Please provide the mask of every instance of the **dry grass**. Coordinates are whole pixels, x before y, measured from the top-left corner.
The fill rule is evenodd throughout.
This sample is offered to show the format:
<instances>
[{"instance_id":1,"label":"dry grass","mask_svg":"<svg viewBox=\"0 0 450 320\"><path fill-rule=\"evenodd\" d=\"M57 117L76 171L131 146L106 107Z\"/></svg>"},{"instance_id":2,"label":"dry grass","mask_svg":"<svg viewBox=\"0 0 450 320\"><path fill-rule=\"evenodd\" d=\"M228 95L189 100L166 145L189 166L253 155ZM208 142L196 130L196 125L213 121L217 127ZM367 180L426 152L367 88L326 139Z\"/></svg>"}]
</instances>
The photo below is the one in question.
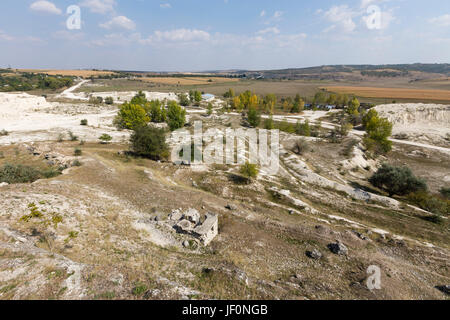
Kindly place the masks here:
<instances>
[{"instance_id":1,"label":"dry grass","mask_svg":"<svg viewBox=\"0 0 450 320\"><path fill-rule=\"evenodd\" d=\"M326 89L327 91L340 93L345 94L352 94L360 97L371 98L379 98L402 99L430 100L441 101L450 101L450 91L446 90L420 89L385 88L370 87L336 86L330 86L328 87L324 87L321 89Z\"/></svg>"},{"instance_id":2,"label":"dry grass","mask_svg":"<svg viewBox=\"0 0 450 320\"><path fill-rule=\"evenodd\" d=\"M169 77L152 77L148 78L142 78L143 81L161 84L176 85L200 85L217 83L236 82L240 80L234 79L218 77L192 78L188 77L187 78Z\"/></svg>"}]
</instances>

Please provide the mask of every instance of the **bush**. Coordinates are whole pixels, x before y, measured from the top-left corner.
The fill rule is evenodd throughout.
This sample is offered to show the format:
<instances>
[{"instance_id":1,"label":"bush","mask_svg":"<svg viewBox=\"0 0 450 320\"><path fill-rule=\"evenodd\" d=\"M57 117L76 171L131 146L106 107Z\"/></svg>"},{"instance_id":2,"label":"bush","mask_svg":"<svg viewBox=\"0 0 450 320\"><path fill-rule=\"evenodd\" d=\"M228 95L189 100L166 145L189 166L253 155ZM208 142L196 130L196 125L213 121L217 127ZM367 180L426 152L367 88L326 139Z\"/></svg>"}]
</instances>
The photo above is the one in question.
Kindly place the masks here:
<instances>
[{"instance_id":1,"label":"bush","mask_svg":"<svg viewBox=\"0 0 450 320\"><path fill-rule=\"evenodd\" d=\"M105 104L110 105L114 104L114 99L111 97L106 97L105 100Z\"/></svg>"},{"instance_id":2,"label":"bush","mask_svg":"<svg viewBox=\"0 0 450 320\"><path fill-rule=\"evenodd\" d=\"M272 115L270 118L264 120L264 129L269 130L273 130L275 128L274 123Z\"/></svg>"},{"instance_id":3,"label":"bush","mask_svg":"<svg viewBox=\"0 0 450 320\"><path fill-rule=\"evenodd\" d=\"M182 93L178 95L181 107L182 106L189 106L191 101L190 100L187 94Z\"/></svg>"},{"instance_id":4,"label":"bush","mask_svg":"<svg viewBox=\"0 0 450 320\"><path fill-rule=\"evenodd\" d=\"M444 187L440 189L440 194L446 199L450 199L450 187Z\"/></svg>"},{"instance_id":5,"label":"bush","mask_svg":"<svg viewBox=\"0 0 450 320\"><path fill-rule=\"evenodd\" d=\"M250 107L248 111L248 121L250 125L251 126L255 128L258 127L261 121L261 116L257 109L254 107Z\"/></svg>"},{"instance_id":6,"label":"bush","mask_svg":"<svg viewBox=\"0 0 450 320\"><path fill-rule=\"evenodd\" d=\"M3 129L3 130L0 131L0 136L8 136L9 134L9 132Z\"/></svg>"},{"instance_id":7,"label":"bush","mask_svg":"<svg viewBox=\"0 0 450 320\"><path fill-rule=\"evenodd\" d=\"M298 135L305 136L309 137L311 134L311 130L308 119L303 123L302 124L299 120L296 125L295 131Z\"/></svg>"},{"instance_id":8,"label":"bush","mask_svg":"<svg viewBox=\"0 0 450 320\"><path fill-rule=\"evenodd\" d=\"M44 178L51 178L61 174L62 171L51 168L42 171L32 167L28 166L21 165L5 164L0 170L0 182L5 182L10 184L23 183L31 183L39 179Z\"/></svg>"},{"instance_id":9,"label":"bush","mask_svg":"<svg viewBox=\"0 0 450 320\"><path fill-rule=\"evenodd\" d=\"M437 215L445 215L449 214L450 206L450 201L441 199L426 192L422 191L418 192L415 192L408 195L408 200L422 209Z\"/></svg>"},{"instance_id":10,"label":"bush","mask_svg":"<svg viewBox=\"0 0 450 320\"><path fill-rule=\"evenodd\" d=\"M81 156L82 154L82 150L79 148L75 148L74 151L74 156Z\"/></svg>"},{"instance_id":11,"label":"bush","mask_svg":"<svg viewBox=\"0 0 450 320\"><path fill-rule=\"evenodd\" d=\"M298 155L302 155L309 151L310 150L310 146L308 142L304 139L298 139L294 144L292 151Z\"/></svg>"},{"instance_id":12,"label":"bush","mask_svg":"<svg viewBox=\"0 0 450 320\"><path fill-rule=\"evenodd\" d=\"M250 179L258 177L259 171L256 164L252 164L248 162L245 163L245 164L241 166L240 171L240 172L245 178Z\"/></svg>"},{"instance_id":13,"label":"bush","mask_svg":"<svg viewBox=\"0 0 450 320\"><path fill-rule=\"evenodd\" d=\"M154 160L158 160L167 159L169 155L169 151L168 147L166 143L165 130L156 128L148 127L142 127L135 130L131 136L130 140L131 144L131 149L136 155L148 158Z\"/></svg>"},{"instance_id":14,"label":"bush","mask_svg":"<svg viewBox=\"0 0 450 320\"><path fill-rule=\"evenodd\" d=\"M112 141L113 138L109 135L108 134L104 134L100 136L99 139L99 141L100 139L102 144L107 144L111 141Z\"/></svg>"},{"instance_id":15,"label":"bush","mask_svg":"<svg viewBox=\"0 0 450 320\"><path fill-rule=\"evenodd\" d=\"M173 131L183 127L185 125L186 121L186 110L179 105L179 104L174 101L170 101L168 106L167 121L171 131Z\"/></svg>"},{"instance_id":16,"label":"bush","mask_svg":"<svg viewBox=\"0 0 450 320\"><path fill-rule=\"evenodd\" d=\"M87 126L88 124L88 120L86 119L84 119L80 121L80 125L83 126Z\"/></svg>"},{"instance_id":17,"label":"bush","mask_svg":"<svg viewBox=\"0 0 450 320\"><path fill-rule=\"evenodd\" d=\"M369 179L369 182L376 187L384 190L389 193L389 196L398 195L406 195L410 193L421 191L427 191L427 187L426 183L422 180L414 176L411 170L407 167L398 167L392 166L388 164L383 164L381 168Z\"/></svg>"},{"instance_id":18,"label":"bush","mask_svg":"<svg viewBox=\"0 0 450 320\"><path fill-rule=\"evenodd\" d=\"M70 131L68 132L70 141L78 141L78 136L74 135L72 131Z\"/></svg>"},{"instance_id":19,"label":"bush","mask_svg":"<svg viewBox=\"0 0 450 320\"><path fill-rule=\"evenodd\" d=\"M207 115L210 116L212 115L213 111L213 105L210 103L208 103L207 110Z\"/></svg>"}]
</instances>

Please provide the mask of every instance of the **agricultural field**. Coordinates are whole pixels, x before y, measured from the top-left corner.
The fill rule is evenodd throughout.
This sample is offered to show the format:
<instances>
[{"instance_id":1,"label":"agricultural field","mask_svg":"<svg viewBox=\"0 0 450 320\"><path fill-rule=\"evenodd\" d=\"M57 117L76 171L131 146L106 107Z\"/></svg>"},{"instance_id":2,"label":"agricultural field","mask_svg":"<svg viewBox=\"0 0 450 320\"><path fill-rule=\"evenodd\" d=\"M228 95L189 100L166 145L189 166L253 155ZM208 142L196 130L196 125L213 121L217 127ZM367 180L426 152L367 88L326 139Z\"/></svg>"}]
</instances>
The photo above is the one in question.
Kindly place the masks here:
<instances>
[{"instance_id":1,"label":"agricultural field","mask_svg":"<svg viewBox=\"0 0 450 320\"><path fill-rule=\"evenodd\" d=\"M142 81L154 83L158 84L173 85L208 85L216 83L225 83L236 82L240 80L236 79L220 77L207 77L203 78L199 77L185 77L187 78L179 77L149 77L145 78L141 78Z\"/></svg>"},{"instance_id":2,"label":"agricultural field","mask_svg":"<svg viewBox=\"0 0 450 320\"><path fill-rule=\"evenodd\" d=\"M85 78L103 76L111 75L115 73L116 72L108 71L86 70L72 70L38 69L18 69L15 71L25 73L34 73L45 74L53 76L57 76L58 75L63 76L78 77Z\"/></svg>"}]
</instances>

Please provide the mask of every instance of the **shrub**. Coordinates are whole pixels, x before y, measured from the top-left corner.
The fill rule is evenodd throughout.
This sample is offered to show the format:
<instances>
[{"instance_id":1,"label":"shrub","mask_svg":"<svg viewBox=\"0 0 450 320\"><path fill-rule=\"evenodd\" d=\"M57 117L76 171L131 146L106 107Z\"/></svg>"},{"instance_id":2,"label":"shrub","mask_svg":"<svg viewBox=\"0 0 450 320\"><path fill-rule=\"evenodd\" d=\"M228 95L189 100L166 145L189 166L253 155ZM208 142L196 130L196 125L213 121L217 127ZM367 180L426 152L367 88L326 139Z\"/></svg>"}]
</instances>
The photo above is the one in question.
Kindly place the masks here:
<instances>
[{"instance_id":1,"label":"shrub","mask_svg":"<svg viewBox=\"0 0 450 320\"><path fill-rule=\"evenodd\" d=\"M0 136L5 136L9 135L9 132L3 129L3 130L0 131Z\"/></svg>"},{"instance_id":2,"label":"shrub","mask_svg":"<svg viewBox=\"0 0 450 320\"><path fill-rule=\"evenodd\" d=\"M261 116L257 109L254 107L250 107L248 111L248 121L250 125L251 126L256 128L257 127L258 127L261 121Z\"/></svg>"},{"instance_id":3,"label":"shrub","mask_svg":"<svg viewBox=\"0 0 450 320\"><path fill-rule=\"evenodd\" d=\"M415 192L408 195L408 200L422 209L435 214L440 215L449 214L450 206L450 201L438 198L439 197L434 196L429 193L422 191L418 191L420 192Z\"/></svg>"},{"instance_id":4,"label":"shrub","mask_svg":"<svg viewBox=\"0 0 450 320\"><path fill-rule=\"evenodd\" d=\"M294 145L292 149L293 152L299 155L303 155L304 154L310 150L310 146L308 142L304 139L298 139L294 144Z\"/></svg>"},{"instance_id":5,"label":"shrub","mask_svg":"<svg viewBox=\"0 0 450 320\"><path fill-rule=\"evenodd\" d=\"M190 104L190 100L187 94L183 93L182 93L178 95L181 107L182 106L189 106Z\"/></svg>"},{"instance_id":6,"label":"shrub","mask_svg":"<svg viewBox=\"0 0 450 320\"><path fill-rule=\"evenodd\" d=\"M74 135L72 131L70 131L68 132L70 141L78 141L78 136Z\"/></svg>"},{"instance_id":7,"label":"shrub","mask_svg":"<svg viewBox=\"0 0 450 320\"><path fill-rule=\"evenodd\" d=\"M61 174L62 171L51 168L41 171L35 168L29 166L8 164L7 162L0 170L0 182L5 182L10 184L23 183L31 183L39 179L44 178L51 178Z\"/></svg>"},{"instance_id":8,"label":"shrub","mask_svg":"<svg viewBox=\"0 0 450 320\"><path fill-rule=\"evenodd\" d=\"M6 163L0 170L0 182L5 182L10 184L21 183L30 183L35 181L39 179L41 175L40 171L32 167L20 165L15 165Z\"/></svg>"},{"instance_id":9,"label":"shrub","mask_svg":"<svg viewBox=\"0 0 450 320\"><path fill-rule=\"evenodd\" d=\"M259 171L256 164L252 164L248 162L245 163L245 164L241 166L240 171L241 174L245 177L249 179L255 178L258 176L259 172Z\"/></svg>"},{"instance_id":10,"label":"shrub","mask_svg":"<svg viewBox=\"0 0 450 320\"><path fill-rule=\"evenodd\" d=\"M88 120L86 119L84 119L80 121L80 125L83 126L87 126L88 124Z\"/></svg>"},{"instance_id":11,"label":"shrub","mask_svg":"<svg viewBox=\"0 0 450 320\"><path fill-rule=\"evenodd\" d=\"M264 129L269 130L273 130L275 126L274 125L273 117L272 116L269 118L264 120Z\"/></svg>"},{"instance_id":12,"label":"shrub","mask_svg":"<svg viewBox=\"0 0 450 320\"><path fill-rule=\"evenodd\" d=\"M311 134L311 130L308 119L306 121L302 123L299 120L296 125L295 131L298 135L307 136L309 137Z\"/></svg>"},{"instance_id":13,"label":"shrub","mask_svg":"<svg viewBox=\"0 0 450 320\"><path fill-rule=\"evenodd\" d=\"M74 156L81 156L82 154L82 150L79 148L75 148L74 151Z\"/></svg>"},{"instance_id":14,"label":"shrub","mask_svg":"<svg viewBox=\"0 0 450 320\"><path fill-rule=\"evenodd\" d=\"M72 162L72 166L77 167L83 166L82 165L82 163L77 159Z\"/></svg>"},{"instance_id":15,"label":"shrub","mask_svg":"<svg viewBox=\"0 0 450 320\"><path fill-rule=\"evenodd\" d=\"M152 159L153 160L158 160L167 159L169 154L168 147L166 143L165 131L161 129L149 127L142 127L135 130L131 136L130 140L131 144L131 149L136 155Z\"/></svg>"},{"instance_id":16,"label":"shrub","mask_svg":"<svg viewBox=\"0 0 450 320\"><path fill-rule=\"evenodd\" d=\"M207 110L207 115L210 116L212 115L213 111L213 105L210 103L208 103Z\"/></svg>"},{"instance_id":17,"label":"shrub","mask_svg":"<svg viewBox=\"0 0 450 320\"><path fill-rule=\"evenodd\" d=\"M114 104L114 99L111 97L106 97L105 100L105 104L110 105Z\"/></svg>"},{"instance_id":18,"label":"shrub","mask_svg":"<svg viewBox=\"0 0 450 320\"><path fill-rule=\"evenodd\" d=\"M450 199L450 187L444 187L440 189L440 193L444 198L449 199Z\"/></svg>"},{"instance_id":19,"label":"shrub","mask_svg":"<svg viewBox=\"0 0 450 320\"><path fill-rule=\"evenodd\" d=\"M57 139L58 142L63 142L64 140L64 134L63 133L59 133Z\"/></svg>"},{"instance_id":20,"label":"shrub","mask_svg":"<svg viewBox=\"0 0 450 320\"><path fill-rule=\"evenodd\" d=\"M102 144L107 144L111 141L112 141L113 138L109 135L108 134L104 134L100 136L99 139L99 141L100 139Z\"/></svg>"},{"instance_id":21,"label":"shrub","mask_svg":"<svg viewBox=\"0 0 450 320\"><path fill-rule=\"evenodd\" d=\"M114 123L118 129L129 129L133 130L139 127L145 126L150 120L149 116L143 107L137 104L132 104L125 102L120 108L118 114L115 119Z\"/></svg>"},{"instance_id":22,"label":"shrub","mask_svg":"<svg viewBox=\"0 0 450 320\"><path fill-rule=\"evenodd\" d=\"M422 191L426 191L427 187L426 183L422 180L414 176L411 170L407 167L398 167L392 166L388 164L383 164L381 168L368 180L373 185L388 192L390 196L397 195L404 195L415 192Z\"/></svg>"},{"instance_id":23,"label":"shrub","mask_svg":"<svg viewBox=\"0 0 450 320\"><path fill-rule=\"evenodd\" d=\"M179 105L179 104L174 101L170 101L168 106L167 121L171 131L173 131L183 127L185 125L186 119L186 110Z\"/></svg>"}]
</instances>

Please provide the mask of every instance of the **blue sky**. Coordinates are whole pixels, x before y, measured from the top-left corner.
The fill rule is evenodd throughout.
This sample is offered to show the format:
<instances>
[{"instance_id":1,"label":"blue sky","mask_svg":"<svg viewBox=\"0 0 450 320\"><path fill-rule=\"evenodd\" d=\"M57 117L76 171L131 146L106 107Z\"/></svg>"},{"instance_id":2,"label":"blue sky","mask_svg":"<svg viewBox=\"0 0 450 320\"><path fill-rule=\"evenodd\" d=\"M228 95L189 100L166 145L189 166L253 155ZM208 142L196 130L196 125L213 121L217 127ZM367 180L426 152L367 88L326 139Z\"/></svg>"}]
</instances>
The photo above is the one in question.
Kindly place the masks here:
<instances>
[{"instance_id":1,"label":"blue sky","mask_svg":"<svg viewBox=\"0 0 450 320\"><path fill-rule=\"evenodd\" d=\"M370 64L423 62L428 63L450 62L450 0L350 0L339 1L323 0L151 0L55 0L51 1L19 0L2 0L0 6L0 67L43 68L88 68L160 71L197 71L227 69L270 69L335 64ZM65 24L69 16L66 11L71 4L81 8L81 30L69 30Z\"/></svg>"}]
</instances>

